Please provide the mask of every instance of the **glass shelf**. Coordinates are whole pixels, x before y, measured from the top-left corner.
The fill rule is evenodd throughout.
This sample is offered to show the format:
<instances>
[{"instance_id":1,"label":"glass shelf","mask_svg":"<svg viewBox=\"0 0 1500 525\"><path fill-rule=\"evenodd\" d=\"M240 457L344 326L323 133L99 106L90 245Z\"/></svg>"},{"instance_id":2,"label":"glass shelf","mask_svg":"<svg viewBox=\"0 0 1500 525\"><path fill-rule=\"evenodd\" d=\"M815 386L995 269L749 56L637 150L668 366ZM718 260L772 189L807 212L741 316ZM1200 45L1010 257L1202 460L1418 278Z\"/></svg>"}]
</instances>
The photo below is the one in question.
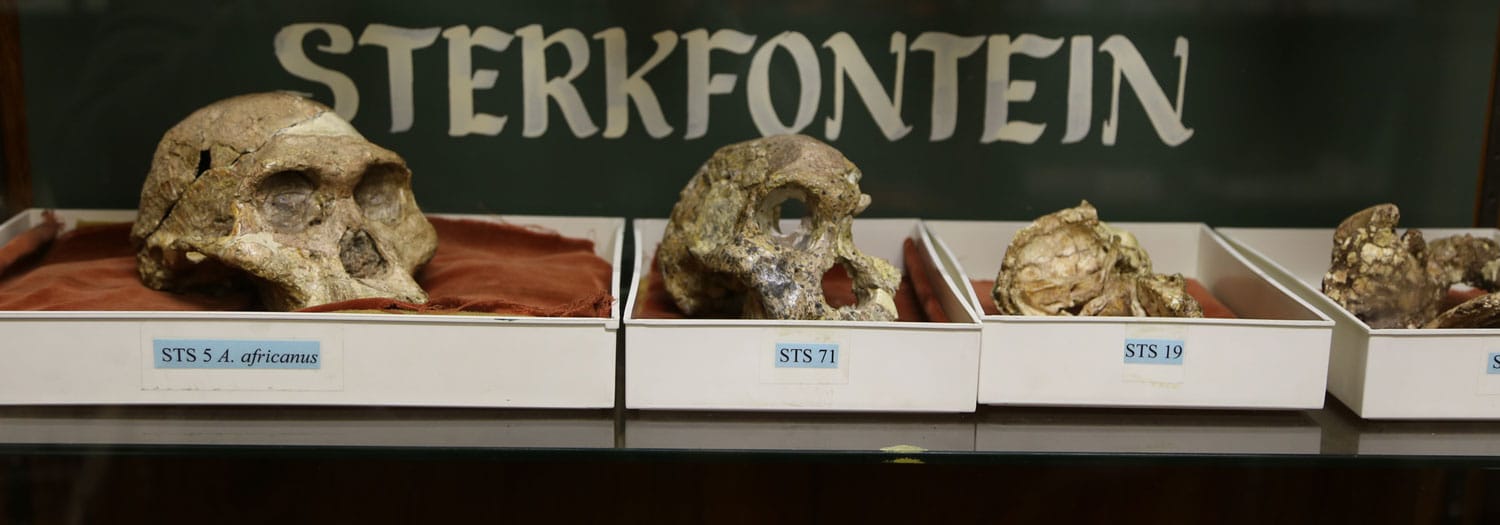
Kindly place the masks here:
<instances>
[{"instance_id":1,"label":"glass shelf","mask_svg":"<svg viewBox=\"0 0 1500 525\"><path fill-rule=\"evenodd\" d=\"M284 455L524 458L733 460L980 463L1058 461L1204 462L1410 464L1482 467L1500 465L1500 422L1374 422L1361 420L1331 398L1325 409L1286 412L985 407L973 414L929 415L877 414L805 414L599 410L573 411L421 408L251 407L0 407L0 455Z\"/></svg>"}]
</instances>

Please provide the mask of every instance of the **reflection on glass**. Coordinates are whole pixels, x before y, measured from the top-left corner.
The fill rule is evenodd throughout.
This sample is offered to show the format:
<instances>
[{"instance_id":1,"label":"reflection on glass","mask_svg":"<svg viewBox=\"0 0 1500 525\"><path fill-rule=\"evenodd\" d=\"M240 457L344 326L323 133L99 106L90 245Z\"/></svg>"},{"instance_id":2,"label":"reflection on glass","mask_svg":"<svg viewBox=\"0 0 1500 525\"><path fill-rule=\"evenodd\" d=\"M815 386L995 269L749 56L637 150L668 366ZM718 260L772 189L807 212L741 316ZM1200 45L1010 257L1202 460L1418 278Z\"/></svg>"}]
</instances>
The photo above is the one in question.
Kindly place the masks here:
<instances>
[{"instance_id":1,"label":"reflection on glass","mask_svg":"<svg viewBox=\"0 0 1500 525\"><path fill-rule=\"evenodd\" d=\"M267 446L513 448L608 448L614 446L614 423L608 411L515 411L444 409L399 409L260 407L14 407L0 409L0 445L40 445Z\"/></svg>"},{"instance_id":2,"label":"reflection on glass","mask_svg":"<svg viewBox=\"0 0 1500 525\"><path fill-rule=\"evenodd\" d=\"M1320 427L1303 412L1172 411L1129 409L1064 409L1008 408L983 412L976 428L976 450L1042 453L1202 454L1319 454L1322 434Z\"/></svg>"},{"instance_id":3,"label":"reflection on glass","mask_svg":"<svg viewBox=\"0 0 1500 525\"><path fill-rule=\"evenodd\" d=\"M625 420L625 445L629 448L658 449L813 450L913 452L919 451L949 451L966 452L974 450L974 426L969 416L854 415L679 413L639 413Z\"/></svg>"}]
</instances>

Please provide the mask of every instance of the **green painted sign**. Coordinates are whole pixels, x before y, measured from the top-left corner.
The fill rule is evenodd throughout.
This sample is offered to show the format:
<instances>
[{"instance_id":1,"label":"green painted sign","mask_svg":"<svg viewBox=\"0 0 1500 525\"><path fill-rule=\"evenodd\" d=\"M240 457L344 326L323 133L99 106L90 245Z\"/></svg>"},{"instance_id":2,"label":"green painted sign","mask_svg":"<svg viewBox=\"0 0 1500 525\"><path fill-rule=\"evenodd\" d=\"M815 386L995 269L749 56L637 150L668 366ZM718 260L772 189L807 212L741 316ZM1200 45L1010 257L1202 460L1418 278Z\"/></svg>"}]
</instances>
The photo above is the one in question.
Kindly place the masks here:
<instances>
[{"instance_id":1,"label":"green painted sign","mask_svg":"<svg viewBox=\"0 0 1500 525\"><path fill-rule=\"evenodd\" d=\"M1479 2L1103 2L744 2L190 2L21 1L22 46L32 162L38 205L74 208L132 208L162 132L199 106L236 94L270 90L300 91L333 107L371 140L403 155L413 169L418 201L433 212L665 216L695 169L721 145L770 133L799 132L830 142L862 168L864 189L875 200L865 216L1025 220L1088 198L1107 220L1203 221L1216 225L1330 226L1355 209L1383 200L1400 203L1410 224L1463 225L1471 222L1496 36L1497 5Z\"/></svg>"}]
</instances>

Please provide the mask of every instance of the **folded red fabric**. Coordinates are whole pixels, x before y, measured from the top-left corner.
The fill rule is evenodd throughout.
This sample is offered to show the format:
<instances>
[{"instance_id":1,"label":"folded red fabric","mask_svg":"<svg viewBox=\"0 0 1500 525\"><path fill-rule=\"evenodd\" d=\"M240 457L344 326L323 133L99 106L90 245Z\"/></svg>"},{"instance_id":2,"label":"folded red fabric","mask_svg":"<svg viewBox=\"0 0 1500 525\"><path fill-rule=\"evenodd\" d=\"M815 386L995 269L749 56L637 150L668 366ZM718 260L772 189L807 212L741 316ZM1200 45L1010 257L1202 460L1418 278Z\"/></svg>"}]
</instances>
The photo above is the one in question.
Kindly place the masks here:
<instances>
[{"instance_id":1,"label":"folded red fabric","mask_svg":"<svg viewBox=\"0 0 1500 525\"><path fill-rule=\"evenodd\" d=\"M415 277L431 297L428 304L403 303L388 299L364 299L314 307L308 311L375 310L439 313L476 312L506 315L607 317L614 300L610 293L613 267L594 253L593 242L526 227L482 221L431 218L440 240L436 255ZM254 293L244 289L218 295L164 292L150 289L139 283L135 255L128 242L128 223L83 227L61 236L34 262L0 271L0 310L139 310L143 311L220 310L243 311L260 309Z\"/></svg>"}]
</instances>

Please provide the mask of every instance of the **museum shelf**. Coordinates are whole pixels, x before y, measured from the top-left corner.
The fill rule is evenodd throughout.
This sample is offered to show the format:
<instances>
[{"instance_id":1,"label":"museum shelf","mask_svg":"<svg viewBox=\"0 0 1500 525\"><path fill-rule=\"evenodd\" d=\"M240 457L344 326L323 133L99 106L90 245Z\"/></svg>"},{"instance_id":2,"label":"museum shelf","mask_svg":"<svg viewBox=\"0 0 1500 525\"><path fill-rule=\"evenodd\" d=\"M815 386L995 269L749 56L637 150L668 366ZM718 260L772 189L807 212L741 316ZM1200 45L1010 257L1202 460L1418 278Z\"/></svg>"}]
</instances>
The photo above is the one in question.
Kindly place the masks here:
<instances>
[{"instance_id":1,"label":"museum shelf","mask_svg":"<svg viewBox=\"0 0 1500 525\"><path fill-rule=\"evenodd\" d=\"M1239 411L982 407L975 414L807 414L601 410L537 410L392 407L134 406L24 406L0 408L0 455L307 457L389 457L419 459L638 461L793 461L879 463L1088 463L1349 466L1500 467L1500 422L1375 422L1362 420L1331 398L1323 410Z\"/></svg>"}]
</instances>

